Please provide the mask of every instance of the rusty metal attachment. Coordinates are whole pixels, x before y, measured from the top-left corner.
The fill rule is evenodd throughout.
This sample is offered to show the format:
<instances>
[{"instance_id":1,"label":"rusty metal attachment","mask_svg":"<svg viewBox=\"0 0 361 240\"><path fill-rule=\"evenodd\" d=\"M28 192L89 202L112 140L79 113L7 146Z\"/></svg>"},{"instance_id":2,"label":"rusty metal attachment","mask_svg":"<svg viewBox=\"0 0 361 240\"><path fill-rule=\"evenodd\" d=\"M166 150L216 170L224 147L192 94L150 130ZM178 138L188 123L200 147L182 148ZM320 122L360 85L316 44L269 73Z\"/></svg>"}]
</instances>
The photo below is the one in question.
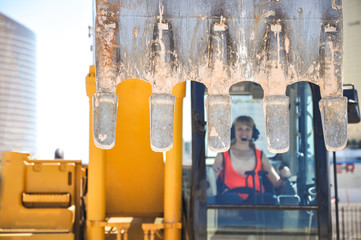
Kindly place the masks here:
<instances>
[{"instance_id":1,"label":"rusty metal attachment","mask_svg":"<svg viewBox=\"0 0 361 240\"><path fill-rule=\"evenodd\" d=\"M198 81L207 87L208 140L211 151L222 152L229 148L231 102L229 92L230 87L237 82L250 81L260 84L264 92L264 110L267 145L270 151L278 153L287 151L289 147L288 99L285 95L286 87L297 82L306 81L319 85L322 98L320 105L326 146L328 150L340 150L345 146L347 139L347 103L342 95L342 9L339 0L303 1L284 0L280 1L250 0L228 1L208 0L210 1L170 0L165 1L157 0L96 0L97 9L95 33L96 45L96 71L97 93L94 97L94 138L98 147L109 148L114 144L116 113L116 100L115 89L117 84L127 79L136 78L149 82L152 86L152 95L150 99L151 115L151 146L154 151L168 151L172 146L174 97L171 96L173 86L185 80Z\"/></svg>"}]
</instances>

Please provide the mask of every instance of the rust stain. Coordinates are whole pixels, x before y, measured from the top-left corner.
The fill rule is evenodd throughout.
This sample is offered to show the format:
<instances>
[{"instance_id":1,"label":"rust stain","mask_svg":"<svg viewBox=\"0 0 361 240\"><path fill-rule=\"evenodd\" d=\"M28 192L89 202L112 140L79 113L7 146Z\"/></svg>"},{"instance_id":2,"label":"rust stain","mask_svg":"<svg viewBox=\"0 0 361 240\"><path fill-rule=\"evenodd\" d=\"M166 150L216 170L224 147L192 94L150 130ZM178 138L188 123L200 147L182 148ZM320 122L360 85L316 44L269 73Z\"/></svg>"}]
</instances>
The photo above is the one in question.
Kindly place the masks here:
<instances>
[{"instance_id":1,"label":"rust stain","mask_svg":"<svg viewBox=\"0 0 361 240\"><path fill-rule=\"evenodd\" d=\"M138 29L139 28L135 27L134 26L133 33L134 38L137 38L138 34Z\"/></svg>"}]
</instances>

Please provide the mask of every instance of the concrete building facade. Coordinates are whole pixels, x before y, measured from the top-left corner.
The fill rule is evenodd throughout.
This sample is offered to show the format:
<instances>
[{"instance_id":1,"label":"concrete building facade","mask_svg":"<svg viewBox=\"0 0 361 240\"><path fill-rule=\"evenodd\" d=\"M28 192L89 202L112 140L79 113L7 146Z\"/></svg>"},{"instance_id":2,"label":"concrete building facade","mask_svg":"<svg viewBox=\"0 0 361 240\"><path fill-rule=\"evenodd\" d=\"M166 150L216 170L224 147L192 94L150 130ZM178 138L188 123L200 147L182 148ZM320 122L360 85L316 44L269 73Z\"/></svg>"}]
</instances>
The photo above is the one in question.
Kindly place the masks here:
<instances>
[{"instance_id":1,"label":"concrete building facade","mask_svg":"<svg viewBox=\"0 0 361 240\"><path fill-rule=\"evenodd\" d=\"M37 91L36 78L36 36L32 31L19 23L0 13L0 151L7 151L28 152L32 154L36 153L37 139L37 118L36 95Z\"/></svg>"}]
</instances>

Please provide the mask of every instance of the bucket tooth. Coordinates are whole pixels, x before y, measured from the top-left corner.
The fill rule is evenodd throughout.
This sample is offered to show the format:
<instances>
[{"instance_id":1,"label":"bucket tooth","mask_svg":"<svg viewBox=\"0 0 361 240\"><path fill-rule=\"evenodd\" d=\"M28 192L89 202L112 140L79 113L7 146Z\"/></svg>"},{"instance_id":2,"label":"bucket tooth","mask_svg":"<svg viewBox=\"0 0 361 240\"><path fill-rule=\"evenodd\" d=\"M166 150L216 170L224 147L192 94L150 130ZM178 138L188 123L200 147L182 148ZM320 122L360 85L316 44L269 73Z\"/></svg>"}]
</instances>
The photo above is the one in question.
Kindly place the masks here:
<instances>
[{"instance_id":1,"label":"bucket tooth","mask_svg":"<svg viewBox=\"0 0 361 240\"><path fill-rule=\"evenodd\" d=\"M346 146L347 142L347 97L325 97L320 100L319 105L320 109L324 135L325 144L328 151L337 151L342 149Z\"/></svg>"},{"instance_id":2,"label":"bucket tooth","mask_svg":"<svg viewBox=\"0 0 361 240\"><path fill-rule=\"evenodd\" d=\"M113 2L114 1L97 0L96 5L97 11L96 16L95 39L96 44L95 49L96 73L96 88L97 92L115 93L117 82L117 77L120 61L117 57L117 52L119 40L118 38L119 12L119 5Z\"/></svg>"},{"instance_id":3,"label":"bucket tooth","mask_svg":"<svg viewBox=\"0 0 361 240\"><path fill-rule=\"evenodd\" d=\"M119 66L119 59L117 59L116 54L118 30L119 16L119 6L114 1L96 0L96 7L97 11L96 18L95 39L96 43L95 51L96 69L96 89L97 93L93 95L93 131L94 143L98 148L109 149L113 147L115 143L116 119L118 98L116 94L115 95L117 82L116 80Z\"/></svg>"},{"instance_id":4,"label":"bucket tooth","mask_svg":"<svg viewBox=\"0 0 361 240\"><path fill-rule=\"evenodd\" d=\"M150 82L152 85L152 90L153 92L150 98L150 113L151 127L150 125L151 147L154 152L163 152L168 151L172 148L173 144L174 107L175 101L175 97L170 94L173 87L173 78L172 76L175 64L174 45L171 24L167 22L162 22L162 10L159 17L160 21L155 24L153 34L153 42L151 46L151 55L150 59L151 73Z\"/></svg>"},{"instance_id":5,"label":"bucket tooth","mask_svg":"<svg viewBox=\"0 0 361 240\"><path fill-rule=\"evenodd\" d=\"M114 147L115 141L116 125L117 111L118 97L116 94L102 93L97 93L93 95L93 136L95 145L99 148L106 149L110 149Z\"/></svg>"},{"instance_id":6,"label":"bucket tooth","mask_svg":"<svg viewBox=\"0 0 361 240\"><path fill-rule=\"evenodd\" d=\"M262 71L264 71L266 75L263 79L262 85L265 93L265 97L263 101L263 107L265 123L266 139L267 146L270 152L277 153L283 153L288 151L289 147L289 98L284 95L286 91L288 73L287 72L288 65L286 45L285 47L286 36L283 25L279 23L273 23L275 24L270 24L265 35L265 49L266 49L264 61L265 67Z\"/></svg>"},{"instance_id":7,"label":"bucket tooth","mask_svg":"<svg viewBox=\"0 0 361 240\"><path fill-rule=\"evenodd\" d=\"M342 37L340 37L342 33L342 26L335 21L331 21L323 24L323 30L321 35L320 54L320 74L321 78L320 89L322 98L319 103L319 106L321 114L325 144L328 151L337 151L342 149L346 146L347 142L347 98L342 96Z\"/></svg>"},{"instance_id":8,"label":"bucket tooth","mask_svg":"<svg viewBox=\"0 0 361 240\"><path fill-rule=\"evenodd\" d=\"M263 103L264 116L265 122L266 138L267 146L270 152L277 153L283 153L288 151L289 147L289 98L286 96L269 96L264 98Z\"/></svg>"},{"instance_id":9,"label":"bucket tooth","mask_svg":"<svg viewBox=\"0 0 361 240\"><path fill-rule=\"evenodd\" d=\"M220 21L213 24L209 38L209 58L208 66L210 73L209 79L204 79L209 82L207 85L209 94L206 99L206 103L208 123L208 145L210 150L216 152L223 152L228 150L230 146L230 135L231 113L231 97L228 95L218 93L228 93L229 89L230 70L229 68L231 64L231 51L229 38L228 27L225 23L225 18L220 16Z\"/></svg>"},{"instance_id":10,"label":"bucket tooth","mask_svg":"<svg viewBox=\"0 0 361 240\"><path fill-rule=\"evenodd\" d=\"M173 133L174 115L174 111L175 97L169 94L155 94L153 93L150 98L150 114L151 114L150 118L151 124L150 128L151 134L151 147L153 151L159 152L163 152L168 151L172 148L173 144Z\"/></svg>"},{"instance_id":11,"label":"bucket tooth","mask_svg":"<svg viewBox=\"0 0 361 240\"><path fill-rule=\"evenodd\" d=\"M208 145L210 150L216 152L224 152L228 150L230 146L230 135L231 113L231 97L222 95L208 95L206 99L207 114L208 128Z\"/></svg>"}]
</instances>

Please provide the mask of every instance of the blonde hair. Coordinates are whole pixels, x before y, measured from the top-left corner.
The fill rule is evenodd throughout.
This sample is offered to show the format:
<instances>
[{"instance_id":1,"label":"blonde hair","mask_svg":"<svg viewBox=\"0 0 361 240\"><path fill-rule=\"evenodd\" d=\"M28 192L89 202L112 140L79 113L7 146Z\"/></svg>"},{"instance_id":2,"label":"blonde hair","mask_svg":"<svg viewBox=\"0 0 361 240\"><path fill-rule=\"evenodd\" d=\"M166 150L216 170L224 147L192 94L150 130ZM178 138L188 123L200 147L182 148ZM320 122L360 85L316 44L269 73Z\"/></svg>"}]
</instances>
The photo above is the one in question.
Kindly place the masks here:
<instances>
[{"instance_id":1,"label":"blonde hair","mask_svg":"<svg viewBox=\"0 0 361 240\"><path fill-rule=\"evenodd\" d=\"M236 123L243 123L252 128L256 125L255 124L252 118L248 116L240 116L238 117L234 120L233 125Z\"/></svg>"}]
</instances>

